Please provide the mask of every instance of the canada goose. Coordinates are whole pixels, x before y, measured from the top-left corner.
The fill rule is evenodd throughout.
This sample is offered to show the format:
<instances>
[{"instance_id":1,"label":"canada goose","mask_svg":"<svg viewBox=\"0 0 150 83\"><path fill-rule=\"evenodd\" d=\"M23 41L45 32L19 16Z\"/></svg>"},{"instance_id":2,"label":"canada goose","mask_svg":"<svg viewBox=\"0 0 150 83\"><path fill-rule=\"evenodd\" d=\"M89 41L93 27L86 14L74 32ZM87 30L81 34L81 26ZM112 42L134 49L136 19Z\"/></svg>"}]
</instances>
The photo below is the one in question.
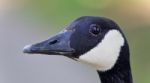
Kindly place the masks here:
<instances>
[{"instance_id":1,"label":"canada goose","mask_svg":"<svg viewBox=\"0 0 150 83\"><path fill-rule=\"evenodd\" d=\"M117 24L113 21L107 18L101 17L88 16L84 16L79 18L74 21L69 25L61 32L47 40L44 41L36 44L30 45L25 46L23 50L25 54L26 53L37 54L37 53L41 54L56 55L62 55L81 62L86 63L90 65L96 69L100 78L101 83L132 83L132 78L130 66L129 49L127 41L124 35Z\"/></svg>"}]
</instances>

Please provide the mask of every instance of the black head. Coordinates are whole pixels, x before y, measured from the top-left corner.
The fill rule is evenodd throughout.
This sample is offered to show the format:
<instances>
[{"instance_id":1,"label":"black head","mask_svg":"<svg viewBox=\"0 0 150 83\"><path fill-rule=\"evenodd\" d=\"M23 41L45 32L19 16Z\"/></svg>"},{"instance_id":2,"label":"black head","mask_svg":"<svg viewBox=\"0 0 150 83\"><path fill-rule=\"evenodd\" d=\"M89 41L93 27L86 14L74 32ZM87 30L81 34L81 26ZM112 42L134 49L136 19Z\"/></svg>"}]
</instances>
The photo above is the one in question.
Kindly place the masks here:
<instances>
[{"instance_id":1,"label":"black head","mask_svg":"<svg viewBox=\"0 0 150 83\"><path fill-rule=\"evenodd\" d=\"M25 53L35 53L53 55L62 55L66 56L70 58L76 58L81 60L85 62L87 62L96 66L98 61L94 59L94 56L96 56L96 58L102 57L102 59L101 63L107 55L108 58L109 53L115 54L116 53L115 57L116 59L119 55L121 47L124 45L125 39L122 33L117 24L113 21L109 19L102 17L86 16L78 18L65 28L65 30L59 33L55 36L54 36L49 39L39 43L28 46L25 47L24 50ZM96 61L95 62L91 61L88 62L89 58L92 58ZM95 53L96 51L99 47L100 50L98 50L99 51L99 55ZM107 65L111 64L111 65L115 63L110 64L112 63L109 60ZM90 54L93 53L93 57L87 55ZM83 55L85 56L85 55L90 57L83 57ZM103 65L103 64L97 64L100 65L104 66ZM107 51L108 49L108 54L106 53ZM100 44L103 42L103 45ZM113 50L113 49L115 49L114 53ZM94 51L92 49L95 49ZM113 60L112 60L112 61L116 62ZM119 45L114 45L117 44ZM100 56L103 55L105 56ZM106 36L107 34L107 38ZM90 52L91 50L92 52ZM106 44L108 45L105 45Z\"/></svg>"},{"instance_id":2,"label":"black head","mask_svg":"<svg viewBox=\"0 0 150 83\"><path fill-rule=\"evenodd\" d=\"M77 19L72 23L71 23L67 29L70 29L75 31L70 38L70 46L75 49L75 53L72 55L77 58L81 55L87 52L92 49L100 43L105 36L105 34L109 31L114 29L120 31L120 30L116 23L115 23L111 20L103 17L99 17L87 16L83 16L85 17L81 17Z\"/></svg>"}]
</instances>

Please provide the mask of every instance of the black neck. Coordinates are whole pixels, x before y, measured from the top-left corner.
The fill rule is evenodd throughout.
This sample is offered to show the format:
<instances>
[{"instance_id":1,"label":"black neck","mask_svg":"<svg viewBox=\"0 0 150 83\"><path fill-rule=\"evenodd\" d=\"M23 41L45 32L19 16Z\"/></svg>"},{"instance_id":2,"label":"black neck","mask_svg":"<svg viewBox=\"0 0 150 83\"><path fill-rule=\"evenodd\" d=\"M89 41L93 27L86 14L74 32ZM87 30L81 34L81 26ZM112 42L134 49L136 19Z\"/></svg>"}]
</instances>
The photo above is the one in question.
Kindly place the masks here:
<instances>
[{"instance_id":1,"label":"black neck","mask_svg":"<svg viewBox=\"0 0 150 83\"><path fill-rule=\"evenodd\" d=\"M130 64L129 51L127 43L126 46L122 47L123 52L122 50L120 53L120 55L116 63L113 68L109 70L104 72L98 71L99 76L101 81L101 83L132 83L132 78Z\"/></svg>"},{"instance_id":2,"label":"black neck","mask_svg":"<svg viewBox=\"0 0 150 83\"><path fill-rule=\"evenodd\" d=\"M130 67L128 67L124 69L118 68L114 68L108 71L102 72L98 71L99 76L102 83L132 83L132 77L130 69Z\"/></svg>"}]
</instances>

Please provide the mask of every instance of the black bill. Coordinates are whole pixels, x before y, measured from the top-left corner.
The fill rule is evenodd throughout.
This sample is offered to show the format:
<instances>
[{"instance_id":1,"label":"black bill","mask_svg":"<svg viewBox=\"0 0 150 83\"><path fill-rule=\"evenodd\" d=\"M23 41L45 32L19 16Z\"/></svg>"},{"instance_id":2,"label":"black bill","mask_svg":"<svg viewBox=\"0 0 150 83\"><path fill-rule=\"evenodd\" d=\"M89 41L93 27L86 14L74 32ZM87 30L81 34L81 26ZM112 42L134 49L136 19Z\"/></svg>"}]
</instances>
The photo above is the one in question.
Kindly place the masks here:
<instances>
[{"instance_id":1,"label":"black bill","mask_svg":"<svg viewBox=\"0 0 150 83\"><path fill-rule=\"evenodd\" d=\"M62 32L55 36L50 38L51 39L46 40L42 42L31 45L28 45L24 47L23 52L26 53L37 54L41 54L56 55L70 55L74 53L74 49L70 47L70 38L73 32L74 31L64 30L66 31Z\"/></svg>"}]
</instances>

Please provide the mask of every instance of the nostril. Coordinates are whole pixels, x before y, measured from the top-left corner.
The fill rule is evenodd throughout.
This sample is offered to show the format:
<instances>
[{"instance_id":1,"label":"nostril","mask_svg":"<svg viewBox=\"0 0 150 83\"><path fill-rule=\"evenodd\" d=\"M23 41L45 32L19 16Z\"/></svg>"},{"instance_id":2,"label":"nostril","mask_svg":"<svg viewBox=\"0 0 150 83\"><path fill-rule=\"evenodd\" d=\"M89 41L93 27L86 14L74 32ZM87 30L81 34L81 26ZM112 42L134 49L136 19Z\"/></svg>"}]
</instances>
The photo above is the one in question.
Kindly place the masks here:
<instances>
[{"instance_id":1,"label":"nostril","mask_svg":"<svg viewBox=\"0 0 150 83\"><path fill-rule=\"evenodd\" d=\"M58 40L54 40L50 42L49 41L49 45L50 45L54 44L58 42Z\"/></svg>"}]
</instances>

